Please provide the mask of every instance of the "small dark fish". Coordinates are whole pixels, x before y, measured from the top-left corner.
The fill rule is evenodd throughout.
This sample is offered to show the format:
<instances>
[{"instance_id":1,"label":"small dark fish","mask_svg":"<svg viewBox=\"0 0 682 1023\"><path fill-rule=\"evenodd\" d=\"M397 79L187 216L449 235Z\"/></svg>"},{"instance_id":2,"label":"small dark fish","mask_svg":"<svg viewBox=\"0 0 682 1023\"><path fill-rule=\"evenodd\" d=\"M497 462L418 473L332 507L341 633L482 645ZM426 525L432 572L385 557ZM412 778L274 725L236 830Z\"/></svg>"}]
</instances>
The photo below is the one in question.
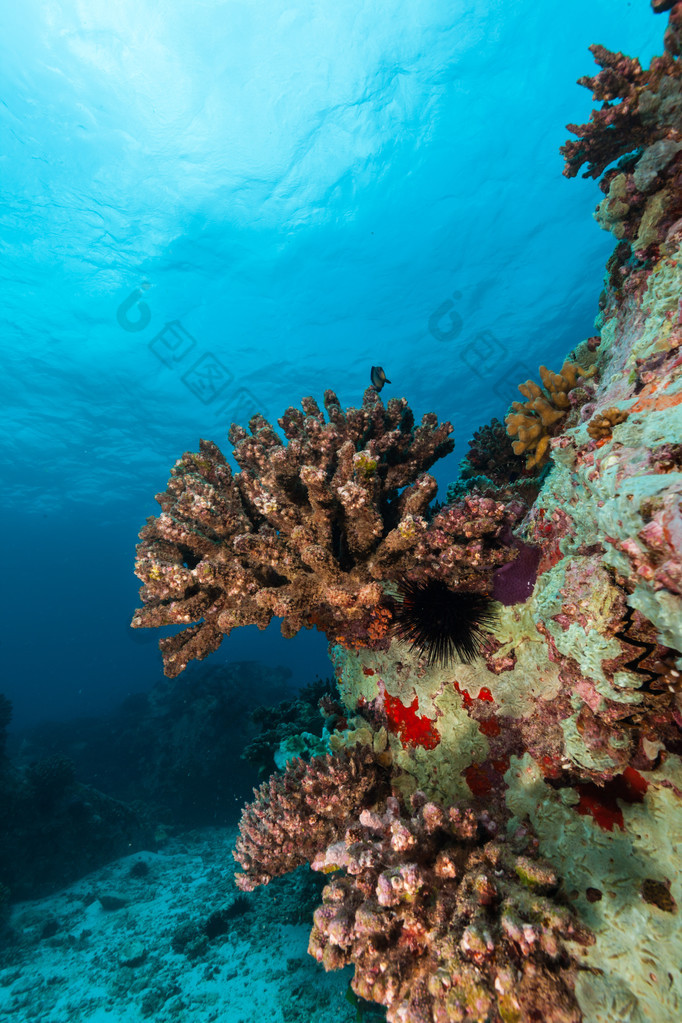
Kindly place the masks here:
<instances>
[{"instance_id":1,"label":"small dark fish","mask_svg":"<svg viewBox=\"0 0 682 1023\"><path fill-rule=\"evenodd\" d=\"M380 392L385 383L392 383L386 376L383 367L379 366L371 366L371 385L379 392Z\"/></svg>"}]
</instances>

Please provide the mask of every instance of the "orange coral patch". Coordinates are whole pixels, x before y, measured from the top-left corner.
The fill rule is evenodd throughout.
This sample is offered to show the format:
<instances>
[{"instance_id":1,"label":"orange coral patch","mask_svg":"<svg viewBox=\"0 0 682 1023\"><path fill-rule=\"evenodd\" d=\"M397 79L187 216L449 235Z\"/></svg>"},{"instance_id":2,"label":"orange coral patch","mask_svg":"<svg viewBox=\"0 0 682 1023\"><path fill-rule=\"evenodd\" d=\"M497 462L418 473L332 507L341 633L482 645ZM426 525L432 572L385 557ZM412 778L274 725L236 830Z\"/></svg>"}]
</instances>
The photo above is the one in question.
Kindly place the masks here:
<instances>
[{"instance_id":1,"label":"orange coral patch","mask_svg":"<svg viewBox=\"0 0 682 1023\"><path fill-rule=\"evenodd\" d=\"M655 397L652 395L649 397L642 397L634 404L630 410L632 412L642 412L652 409L657 412L661 412L666 408L675 408L676 405L682 404L682 390L675 394L662 394Z\"/></svg>"}]
</instances>

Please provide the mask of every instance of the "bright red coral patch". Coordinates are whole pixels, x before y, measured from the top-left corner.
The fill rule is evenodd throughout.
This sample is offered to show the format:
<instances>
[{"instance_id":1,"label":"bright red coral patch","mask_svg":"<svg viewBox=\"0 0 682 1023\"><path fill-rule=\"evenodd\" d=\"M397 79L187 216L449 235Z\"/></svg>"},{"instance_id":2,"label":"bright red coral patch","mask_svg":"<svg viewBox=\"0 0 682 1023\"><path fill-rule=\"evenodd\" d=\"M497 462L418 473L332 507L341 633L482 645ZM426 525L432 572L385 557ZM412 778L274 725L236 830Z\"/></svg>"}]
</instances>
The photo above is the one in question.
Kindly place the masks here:
<instances>
[{"instance_id":1,"label":"bright red coral patch","mask_svg":"<svg viewBox=\"0 0 682 1023\"><path fill-rule=\"evenodd\" d=\"M463 703L465 708L469 708L473 705L473 701L468 691L460 688L459 684L455 679L454 686L456 690L462 697Z\"/></svg>"},{"instance_id":2,"label":"bright red coral patch","mask_svg":"<svg viewBox=\"0 0 682 1023\"><path fill-rule=\"evenodd\" d=\"M469 707L473 706L474 700L466 689L462 689L456 679L453 684L457 692L461 695L464 707L468 709ZM486 686L480 689L477 699L478 699L484 702L495 702L491 692Z\"/></svg>"},{"instance_id":3,"label":"bright red coral patch","mask_svg":"<svg viewBox=\"0 0 682 1023\"><path fill-rule=\"evenodd\" d=\"M397 734L404 748L418 745L428 750L434 749L440 742L440 735L433 721L425 715L418 715L418 696L408 708L397 698L386 692L384 696L384 705L390 730Z\"/></svg>"},{"instance_id":4,"label":"bright red coral patch","mask_svg":"<svg viewBox=\"0 0 682 1023\"><path fill-rule=\"evenodd\" d=\"M475 764L471 764L464 772L465 779L472 793L476 796L483 797L489 794L492 789L492 782L488 774L482 766Z\"/></svg>"},{"instance_id":5,"label":"bright red coral patch","mask_svg":"<svg viewBox=\"0 0 682 1023\"><path fill-rule=\"evenodd\" d=\"M617 799L627 803L641 803L648 788L647 780L633 768L628 766L623 773L600 787L592 783L586 783L575 786L580 798L576 808L577 812L583 815L591 815L595 821L603 830L612 831L615 825L625 831L625 825L622 811Z\"/></svg>"}]
</instances>

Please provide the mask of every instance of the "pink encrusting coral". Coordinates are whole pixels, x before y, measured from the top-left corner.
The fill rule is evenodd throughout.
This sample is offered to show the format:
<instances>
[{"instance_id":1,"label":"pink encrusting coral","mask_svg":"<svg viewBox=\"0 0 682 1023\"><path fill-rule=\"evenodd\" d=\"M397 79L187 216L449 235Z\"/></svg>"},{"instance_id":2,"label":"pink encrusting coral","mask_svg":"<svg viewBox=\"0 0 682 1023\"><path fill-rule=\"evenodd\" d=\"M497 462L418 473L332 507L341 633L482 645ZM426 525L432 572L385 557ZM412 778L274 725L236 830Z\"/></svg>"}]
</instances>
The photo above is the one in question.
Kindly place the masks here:
<instances>
[{"instance_id":1,"label":"pink encrusting coral","mask_svg":"<svg viewBox=\"0 0 682 1023\"><path fill-rule=\"evenodd\" d=\"M501 538L518 517L520 506L475 497L442 511L429 523L428 510L438 485L426 471L438 459L452 450L451 426L426 413L417 427L406 399L391 399L385 408L375 389L366 390L361 408L343 411L334 392L325 392L326 417L312 398L303 399L303 412L290 407L279 421L288 443L259 415L250 420L251 433L234 425L229 433L241 471L234 476L223 454L213 443L202 441L199 453L186 453L175 465L166 492L157 496L163 514L148 519L137 550L136 573L143 582L141 593L144 606L135 613L133 627L181 624L188 627L161 642L166 675L176 676L192 658L201 658L214 651L234 627L253 624L264 629L273 617L282 618L282 633L290 638L302 628L317 627L348 647L389 645L390 610L384 606L385 583L405 576L439 578L452 587L486 588L493 570L516 557L516 550Z\"/></svg>"},{"instance_id":2,"label":"pink encrusting coral","mask_svg":"<svg viewBox=\"0 0 682 1023\"><path fill-rule=\"evenodd\" d=\"M456 1020L541 1020L551 1023L576 1023L583 1018L572 992L576 966L566 941L588 944L593 940L568 909L554 898L560 882L550 865L539 859L526 831L518 845L502 837L489 815L452 807L446 810L416 791L407 811L394 796L375 810L364 810L342 837L313 859L313 870L344 872L323 889L323 904L316 911L308 949L328 970L354 965L353 989L360 997L386 1006L388 1023L445 1023Z\"/></svg>"},{"instance_id":3,"label":"pink encrusting coral","mask_svg":"<svg viewBox=\"0 0 682 1023\"><path fill-rule=\"evenodd\" d=\"M617 548L627 556L636 576L651 583L657 590L665 589L682 597L682 502L678 493L669 493L661 498L651 509L646 523L636 536L612 541Z\"/></svg>"},{"instance_id":4,"label":"pink encrusting coral","mask_svg":"<svg viewBox=\"0 0 682 1023\"><path fill-rule=\"evenodd\" d=\"M370 806L387 794L387 774L369 748L361 746L339 754L313 758L309 764L298 758L289 761L283 775L273 774L255 793L255 800L244 808L240 822L240 833L234 854L243 871L235 875L236 884L244 891L249 891L311 860L332 841L342 834L348 821L354 819L364 806Z\"/></svg>"}]
</instances>

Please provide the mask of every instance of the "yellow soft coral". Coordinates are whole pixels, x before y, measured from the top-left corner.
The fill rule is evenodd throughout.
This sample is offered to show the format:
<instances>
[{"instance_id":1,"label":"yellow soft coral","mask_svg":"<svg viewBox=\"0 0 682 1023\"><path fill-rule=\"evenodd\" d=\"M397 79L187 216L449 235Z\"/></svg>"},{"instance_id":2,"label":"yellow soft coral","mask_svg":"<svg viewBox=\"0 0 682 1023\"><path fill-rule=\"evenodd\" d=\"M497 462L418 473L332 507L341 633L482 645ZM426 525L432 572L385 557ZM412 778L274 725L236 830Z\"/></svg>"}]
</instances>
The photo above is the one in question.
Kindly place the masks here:
<instances>
[{"instance_id":1,"label":"yellow soft coral","mask_svg":"<svg viewBox=\"0 0 682 1023\"><path fill-rule=\"evenodd\" d=\"M518 438L511 444L516 455L527 454L526 467L530 469L544 465L549 458L549 446L555 424L565 416L570 406L568 392L577 386L579 378L589 378L595 373L595 367L585 371L575 363L566 361L559 373L554 373L541 365L539 371L544 389L530 379L519 385L519 391L527 400L523 402L512 402L512 410L505 419L508 436Z\"/></svg>"}]
</instances>

